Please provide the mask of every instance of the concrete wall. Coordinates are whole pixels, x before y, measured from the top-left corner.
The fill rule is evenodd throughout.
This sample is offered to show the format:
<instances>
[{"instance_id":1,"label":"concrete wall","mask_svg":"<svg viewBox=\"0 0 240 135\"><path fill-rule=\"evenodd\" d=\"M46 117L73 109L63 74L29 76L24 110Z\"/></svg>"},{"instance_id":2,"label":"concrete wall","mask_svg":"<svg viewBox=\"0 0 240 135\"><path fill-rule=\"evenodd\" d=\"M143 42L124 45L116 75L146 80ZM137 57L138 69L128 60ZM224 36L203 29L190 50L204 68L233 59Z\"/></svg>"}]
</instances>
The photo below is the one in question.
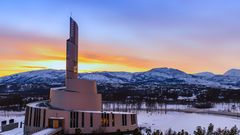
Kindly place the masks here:
<instances>
[{"instance_id":1,"label":"concrete wall","mask_svg":"<svg viewBox=\"0 0 240 135\"><path fill-rule=\"evenodd\" d=\"M19 127L18 126L19 123L9 123L11 124L4 125L3 124L1 128L3 129L0 131L5 132L3 131L8 131Z\"/></svg>"},{"instance_id":2,"label":"concrete wall","mask_svg":"<svg viewBox=\"0 0 240 135\"><path fill-rule=\"evenodd\" d=\"M56 118L64 119L63 129L65 134L75 134L75 130L78 128L80 129L82 133L104 132L107 133L116 132L117 130L124 131L132 131L136 129L137 127L137 117L136 120L136 124L131 125L131 114L126 112L127 116L127 125L125 126L122 125L122 114L124 114L124 113L104 112L108 114L109 114L109 126L107 127L103 127L101 121L102 123L102 119L101 116L103 112L96 111L90 112L92 111L77 111L78 113L78 127L76 128L70 128L70 111L61 110L47 109L46 108L45 123L45 127L43 127L44 123L43 125L44 118L40 118L40 127L35 127L32 125L25 125L24 132L30 134L49 127L48 123L48 119L51 118ZM93 115L93 127L90 127L90 116L91 112ZM84 112L84 127L82 127L82 112ZM115 124L113 127L112 123L112 114L114 114ZM32 124L34 121L34 115L31 116ZM35 109L32 109L32 114L34 114ZM44 108L43 109L42 107L41 112L43 112ZM28 117L28 121L30 116L26 116L24 117ZM43 115L40 116L43 117Z\"/></svg>"},{"instance_id":3,"label":"concrete wall","mask_svg":"<svg viewBox=\"0 0 240 135\"><path fill-rule=\"evenodd\" d=\"M66 90L60 90L57 88L52 88L50 91L50 103L53 107L62 109L71 110L83 110L96 111L100 111L102 108L102 98L101 94L98 94L97 91L96 85L96 81L84 80L72 79L68 79L67 83L67 88L64 89Z\"/></svg>"},{"instance_id":4,"label":"concrete wall","mask_svg":"<svg viewBox=\"0 0 240 135\"><path fill-rule=\"evenodd\" d=\"M42 108L38 108L39 107L34 108L34 107L27 106L27 108L25 114L24 132L27 135L29 135L33 133L41 130L45 128L46 126L47 128L46 121L47 121L46 114L46 109ZM36 110L37 112L37 108L38 110L38 115L41 115L37 118L41 117L39 118L41 119L37 119L36 116L37 116L35 112ZM36 121L40 123L38 125L34 125L35 120ZM45 111L45 116L44 114Z\"/></svg>"},{"instance_id":5,"label":"concrete wall","mask_svg":"<svg viewBox=\"0 0 240 135\"><path fill-rule=\"evenodd\" d=\"M97 94L83 93L71 91L67 91L51 90L50 95L50 103L52 107L54 107L67 110L79 110L100 111L102 108L102 99L101 94Z\"/></svg>"},{"instance_id":6,"label":"concrete wall","mask_svg":"<svg viewBox=\"0 0 240 135\"><path fill-rule=\"evenodd\" d=\"M68 79L67 89L66 90L74 91L79 92L83 94L97 94L96 81L86 80L72 79Z\"/></svg>"}]
</instances>

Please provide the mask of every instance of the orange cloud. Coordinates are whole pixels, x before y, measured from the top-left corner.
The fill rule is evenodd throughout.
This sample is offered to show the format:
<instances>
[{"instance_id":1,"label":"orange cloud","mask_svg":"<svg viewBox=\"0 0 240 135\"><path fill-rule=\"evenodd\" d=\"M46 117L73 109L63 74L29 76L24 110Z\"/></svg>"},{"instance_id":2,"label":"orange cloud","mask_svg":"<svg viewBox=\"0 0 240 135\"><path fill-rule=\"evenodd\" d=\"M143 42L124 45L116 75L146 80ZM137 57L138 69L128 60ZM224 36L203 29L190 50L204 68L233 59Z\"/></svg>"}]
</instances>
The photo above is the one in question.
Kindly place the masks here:
<instances>
[{"instance_id":1,"label":"orange cloud","mask_svg":"<svg viewBox=\"0 0 240 135\"><path fill-rule=\"evenodd\" d=\"M47 67L41 66L22 66L23 68L36 69L47 69Z\"/></svg>"},{"instance_id":2,"label":"orange cloud","mask_svg":"<svg viewBox=\"0 0 240 135\"><path fill-rule=\"evenodd\" d=\"M232 47L224 48L214 48L203 46L199 46L199 44L190 40L189 41L173 40L169 41L157 40L159 39L144 43L149 46L144 48L140 47L123 45L122 43L110 42L97 42L86 40L80 38L79 47L79 68L81 72L101 71L105 70L106 71L144 71L152 68L161 67L170 67L179 69L191 73L203 71L213 71L216 73L222 73L230 68L236 67L240 67L240 66L237 62L239 57L238 49ZM23 33L5 32L0 31L0 76L31 70L51 68L60 69L65 69L65 46L66 40L59 38L49 38L37 35L27 33ZM190 46L189 44L194 44Z\"/></svg>"},{"instance_id":3,"label":"orange cloud","mask_svg":"<svg viewBox=\"0 0 240 135\"><path fill-rule=\"evenodd\" d=\"M51 63L58 62L62 63L56 68L65 69L65 40L59 39L51 39L39 36L26 35L22 37L22 35L6 35L0 34L0 45L4 47L4 51L2 48L0 51L0 60L4 67L0 65L0 76L6 75L19 72L33 70L38 69L42 69L51 68ZM94 65L97 68L91 68L95 71L109 70L136 71L146 70L149 67L153 66L155 62L150 60L129 56L120 55L120 52L124 51L125 52L130 51L125 48L115 48L119 45L112 45L100 44L87 41L80 41L79 61L80 65L83 64L89 64L88 68L89 67ZM10 70L5 70L8 68Z\"/></svg>"}]
</instances>

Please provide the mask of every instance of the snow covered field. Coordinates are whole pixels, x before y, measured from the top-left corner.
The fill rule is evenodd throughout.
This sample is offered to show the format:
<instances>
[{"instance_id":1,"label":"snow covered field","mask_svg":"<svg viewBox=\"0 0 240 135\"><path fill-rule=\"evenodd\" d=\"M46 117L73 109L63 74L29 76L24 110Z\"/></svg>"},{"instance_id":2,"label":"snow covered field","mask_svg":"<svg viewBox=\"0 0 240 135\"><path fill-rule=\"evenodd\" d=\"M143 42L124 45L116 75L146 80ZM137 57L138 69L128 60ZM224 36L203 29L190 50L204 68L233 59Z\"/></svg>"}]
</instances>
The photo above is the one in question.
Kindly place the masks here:
<instances>
[{"instance_id":1,"label":"snow covered field","mask_svg":"<svg viewBox=\"0 0 240 135\"><path fill-rule=\"evenodd\" d=\"M223 128L227 127L230 128L234 126L235 124L239 129L240 127L240 118L226 117L222 116L208 115L192 113L169 112L166 113L162 112L151 112L147 113L146 111L142 111L138 112L138 120L139 126L144 127L151 128L153 132L155 129L158 130L164 131L164 132L170 128L176 131L180 131L183 129L188 132L192 134L198 125L199 126L207 128L210 123L212 123L213 124L215 129L221 127L219 128Z\"/></svg>"},{"instance_id":2,"label":"snow covered field","mask_svg":"<svg viewBox=\"0 0 240 135\"><path fill-rule=\"evenodd\" d=\"M24 120L24 116L25 112L24 111L20 112L6 111L0 111L0 122L6 120L8 125L8 122L10 119L14 119L14 122L23 122ZM1 127L1 122L0 125Z\"/></svg>"},{"instance_id":3,"label":"snow covered field","mask_svg":"<svg viewBox=\"0 0 240 135\"><path fill-rule=\"evenodd\" d=\"M146 112L148 111L137 111L138 116L138 120L139 126L144 127L151 128L152 130L157 129L164 131L168 130L170 128L176 131L179 131L183 129L191 133L195 130L197 126L201 126L207 128L210 123L212 123L213 124L215 129L221 127L219 128L223 128L227 127L230 128L234 126L236 124L239 129L240 127L240 118L227 117L223 116L209 115L192 113L170 112L164 113L164 111ZM17 122L23 122L24 120L24 112L14 112L0 111L0 121L6 120L13 119ZM19 128L6 132L4 132L3 135L22 135L23 133L23 128ZM222 108L222 104L217 107ZM184 108L183 106L179 106L177 107ZM177 106L170 106L175 108ZM223 105L224 107L227 105Z\"/></svg>"},{"instance_id":4,"label":"snow covered field","mask_svg":"<svg viewBox=\"0 0 240 135\"><path fill-rule=\"evenodd\" d=\"M235 112L239 112L240 114L240 103L217 103L219 104L215 104L213 108L210 108L210 110L219 111L226 111Z\"/></svg>"}]
</instances>

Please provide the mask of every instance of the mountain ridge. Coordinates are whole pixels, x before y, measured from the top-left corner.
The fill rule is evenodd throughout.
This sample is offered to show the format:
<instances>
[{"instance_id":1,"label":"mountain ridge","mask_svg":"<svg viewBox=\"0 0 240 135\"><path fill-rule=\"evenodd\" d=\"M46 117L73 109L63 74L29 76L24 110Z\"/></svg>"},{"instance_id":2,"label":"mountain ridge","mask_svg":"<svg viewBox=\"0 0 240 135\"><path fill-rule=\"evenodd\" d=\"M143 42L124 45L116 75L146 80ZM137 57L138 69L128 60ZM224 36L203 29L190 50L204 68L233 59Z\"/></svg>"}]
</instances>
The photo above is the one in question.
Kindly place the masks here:
<instances>
[{"instance_id":1,"label":"mountain ridge","mask_svg":"<svg viewBox=\"0 0 240 135\"><path fill-rule=\"evenodd\" d=\"M233 74L239 70L234 70L230 69L224 74L220 75L216 75L212 73L208 72L199 73L195 74L189 74L177 69L163 67L165 68L155 68L147 71L141 72L109 72L105 71L101 72L79 73L78 79L96 80L98 84L124 84L129 83L139 85L146 83L150 85L153 83L161 85L164 84L182 84L199 85L208 87L221 88L236 89L240 89L240 76ZM45 69L47 70L38 70L20 73L8 76L2 77L0 79L0 84L20 84L22 85L45 84L50 86L58 84L60 85L64 85L65 77L65 70Z\"/></svg>"},{"instance_id":2,"label":"mountain ridge","mask_svg":"<svg viewBox=\"0 0 240 135\"><path fill-rule=\"evenodd\" d=\"M226 76L239 76L240 78L240 69L231 69L227 71L223 74Z\"/></svg>"}]
</instances>

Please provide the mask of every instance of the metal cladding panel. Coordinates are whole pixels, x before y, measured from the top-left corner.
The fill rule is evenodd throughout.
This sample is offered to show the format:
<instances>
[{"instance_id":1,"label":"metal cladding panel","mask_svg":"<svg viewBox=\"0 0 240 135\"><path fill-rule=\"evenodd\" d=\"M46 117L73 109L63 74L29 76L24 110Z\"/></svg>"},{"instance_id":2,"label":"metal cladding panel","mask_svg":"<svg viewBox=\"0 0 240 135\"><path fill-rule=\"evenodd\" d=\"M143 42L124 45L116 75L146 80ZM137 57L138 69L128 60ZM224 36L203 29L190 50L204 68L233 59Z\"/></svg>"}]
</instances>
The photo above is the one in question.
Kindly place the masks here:
<instances>
[{"instance_id":1,"label":"metal cladding panel","mask_svg":"<svg viewBox=\"0 0 240 135\"><path fill-rule=\"evenodd\" d=\"M78 26L76 22L71 18L70 19L70 41L75 44L77 45L78 43Z\"/></svg>"},{"instance_id":2,"label":"metal cladding panel","mask_svg":"<svg viewBox=\"0 0 240 135\"><path fill-rule=\"evenodd\" d=\"M70 37L67 41L67 47L66 66L66 80L69 79L77 79L78 77L78 26L76 22L71 18L70 19Z\"/></svg>"},{"instance_id":3,"label":"metal cladding panel","mask_svg":"<svg viewBox=\"0 0 240 135\"><path fill-rule=\"evenodd\" d=\"M77 45L74 44L69 41L67 41L67 55L66 70L66 79L77 79L78 77L78 55L76 50L78 50L78 49Z\"/></svg>"}]
</instances>

